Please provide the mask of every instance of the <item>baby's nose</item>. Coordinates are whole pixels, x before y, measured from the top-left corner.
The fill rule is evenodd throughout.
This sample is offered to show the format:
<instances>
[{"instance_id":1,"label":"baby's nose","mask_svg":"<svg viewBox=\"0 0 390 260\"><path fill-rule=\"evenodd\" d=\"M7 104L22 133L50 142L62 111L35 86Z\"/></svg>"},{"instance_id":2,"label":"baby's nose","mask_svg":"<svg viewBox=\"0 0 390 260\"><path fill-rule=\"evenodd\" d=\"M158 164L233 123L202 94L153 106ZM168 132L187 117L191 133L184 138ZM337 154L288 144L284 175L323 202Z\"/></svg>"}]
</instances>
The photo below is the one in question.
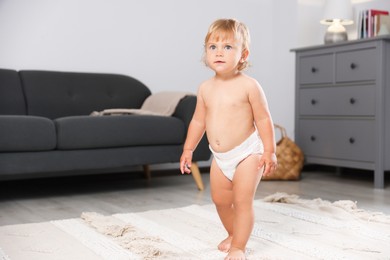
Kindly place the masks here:
<instances>
[{"instance_id":1,"label":"baby's nose","mask_svg":"<svg viewBox=\"0 0 390 260\"><path fill-rule=\"evenodd\" d=\"M223 56L223 50L222 49L218 49L216 54L218 55L216 56Z\"/></svg>"}]
</instances>

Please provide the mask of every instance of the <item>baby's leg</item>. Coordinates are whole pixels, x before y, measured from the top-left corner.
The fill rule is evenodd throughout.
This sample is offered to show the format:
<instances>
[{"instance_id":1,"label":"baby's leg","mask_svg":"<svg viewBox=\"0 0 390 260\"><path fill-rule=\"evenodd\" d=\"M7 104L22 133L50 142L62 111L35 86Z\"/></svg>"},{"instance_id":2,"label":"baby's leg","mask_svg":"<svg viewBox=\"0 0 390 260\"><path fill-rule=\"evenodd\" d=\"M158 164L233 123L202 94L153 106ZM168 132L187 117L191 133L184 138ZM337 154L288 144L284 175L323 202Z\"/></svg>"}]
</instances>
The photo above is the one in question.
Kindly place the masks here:
<instances>
[{"instance_id":1,"label":"baby's leg","mask_svg":"<svg viewBox=\"0 0 390 260\"><path fill-rule=\"evenodd\" d=\"M253 201L256 190L261 178L261 172L258 168L260 160L260 155L256 154L248 157L238 165L233 180L233 203L235 211L235 215L233 227L234 233L230 251L226 259L246 259L244 254L246 245L248 241L254 225L254 218Z\"/></svg>"},{"instance_id":2,"label":"baby's leg","mask_svg":"<svg viewBox=\"0 0 390 260\"><path fill-rule=\"evenodd\" d=\"M222 223L228 233L228 237L219 244L218 247L219 251L228 252L230 248L231 243L233 234L233 223L234 215L233 202L232 181L228 180L219 168L214 159L211 164L210 173L210 182L212 199L216 206L216 208Z\"/></svg>"}]
</instances>

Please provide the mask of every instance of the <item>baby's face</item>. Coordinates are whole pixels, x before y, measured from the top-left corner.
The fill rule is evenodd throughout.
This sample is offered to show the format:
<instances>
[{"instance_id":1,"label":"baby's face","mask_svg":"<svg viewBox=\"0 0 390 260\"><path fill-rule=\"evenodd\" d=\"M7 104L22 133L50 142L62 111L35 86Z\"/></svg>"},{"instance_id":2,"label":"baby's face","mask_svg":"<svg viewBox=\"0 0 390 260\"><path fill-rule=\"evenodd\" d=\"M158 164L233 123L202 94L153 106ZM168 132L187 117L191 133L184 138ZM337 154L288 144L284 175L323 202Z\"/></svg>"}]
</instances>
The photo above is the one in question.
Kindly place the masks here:
<instances>
[{"instance_id":1,"label":"baby's face","mask_svg":"<svg viewBox=\"0 0 390 260\"><path fill-rule=\"evenodd\" d=\"M218 35L211 35L205 47L206 57L206 62L209 67L217 73L220 73L224 74L230 72L236 72L238 65L242 60L242 41L236 38L232 35L226 35L220 34Z\"/></svg>"}]
</instances>

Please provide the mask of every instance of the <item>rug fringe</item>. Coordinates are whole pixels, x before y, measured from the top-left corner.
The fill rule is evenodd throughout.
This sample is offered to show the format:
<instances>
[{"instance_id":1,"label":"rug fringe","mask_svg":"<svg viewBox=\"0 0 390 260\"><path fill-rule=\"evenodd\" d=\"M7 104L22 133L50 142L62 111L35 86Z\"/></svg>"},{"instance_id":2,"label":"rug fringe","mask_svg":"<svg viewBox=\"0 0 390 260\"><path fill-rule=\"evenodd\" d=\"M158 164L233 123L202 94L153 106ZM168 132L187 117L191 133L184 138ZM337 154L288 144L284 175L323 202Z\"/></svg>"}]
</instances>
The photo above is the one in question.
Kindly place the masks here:
<instances>
[{"instance_id":1,"label":"rug fringe","mask_svg":"<svg viewBox=\"0 0 390 260\"><path fill-rule=\"evenodd\" d=\"M96 212L83 212L81 215L81 219L100 233L109 237L123 248L128 250L134 253L144 260L155 259L156 257L165 258L174 257L175 255L172 251L161 248L164 241L155 236L151 236L135 228L134 226L124 222L112 215L106 216Z\"/></svg>"},{"instance_id":2,"label":"rug fringe","mask_svg":"<svg viewBox=\"0 0 390 260\"><path fill-rule=\"evenodd\" d=\"M310 200L306 199L302 199L297 195L293 194L289 194L282 192L278 192L268 196L263 199L264 202L276 203L295 204L301 205L312 208L316 208L331 207L331 206L339 208L353 215L362 220L376 222L381 223L390 224L390 216L385 214L381 212L377 212L361 209L357 207L357 203L350 200L340 200L332 202L318 198Z\"/></svg>"},{"instance_id":3,"label":"rug fringe","mask_svg":"<svg viewBox=\"0 0 390 260\"><path fill-rule=\"evenodd\" d=\"M0 260L10 260L9 256L4 253L4 252L1 248L0 246Z\"/></svg>"},{"instance_id":4,"label":"rug fringe","mask_svg":"<svg viewBox=\"0 0 390 260\"><path fill-rule=\"evenodd\" d=\"M130 225L124 225L110 216L105 216L95 212L83 212L81 215L81 219L82 219L101 233L107 235L114 237L122 237L125 233L130 231L134 228Z\"/></svg>"}]
</instances>

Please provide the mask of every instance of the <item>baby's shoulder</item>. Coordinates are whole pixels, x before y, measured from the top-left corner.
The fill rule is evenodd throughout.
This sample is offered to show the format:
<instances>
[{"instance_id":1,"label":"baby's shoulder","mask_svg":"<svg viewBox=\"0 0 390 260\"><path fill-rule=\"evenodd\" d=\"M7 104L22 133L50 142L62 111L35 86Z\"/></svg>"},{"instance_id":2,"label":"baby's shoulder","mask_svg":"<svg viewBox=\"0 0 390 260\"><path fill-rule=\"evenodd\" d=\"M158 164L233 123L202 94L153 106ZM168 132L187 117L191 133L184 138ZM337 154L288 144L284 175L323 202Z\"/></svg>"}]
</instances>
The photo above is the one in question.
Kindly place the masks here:
<instances>
[{"instance_id":1,"label":"baby's shoulder","mask_svg":"<svg viewBox=\"0 0 390 260\"><path fill-rule=\"evenodd\" d=\"M212 79L208 79L204 81L199 85L199 92L205 91L205 90L209 89L209 88L212 84Z\"/></svg>"},{"instance_id":2,"label":"baby's shoulder","mask_svg":"<svg viewBox=\"0 0 390 260\"><path fill-rule=\"evenodd\" d=\"M256 79L245 74L242 74L240 78L241 84L239 84L246 88L251 89L257 89L261 88L260 84L259 83Z\"/></svg>"}]
</instances>

